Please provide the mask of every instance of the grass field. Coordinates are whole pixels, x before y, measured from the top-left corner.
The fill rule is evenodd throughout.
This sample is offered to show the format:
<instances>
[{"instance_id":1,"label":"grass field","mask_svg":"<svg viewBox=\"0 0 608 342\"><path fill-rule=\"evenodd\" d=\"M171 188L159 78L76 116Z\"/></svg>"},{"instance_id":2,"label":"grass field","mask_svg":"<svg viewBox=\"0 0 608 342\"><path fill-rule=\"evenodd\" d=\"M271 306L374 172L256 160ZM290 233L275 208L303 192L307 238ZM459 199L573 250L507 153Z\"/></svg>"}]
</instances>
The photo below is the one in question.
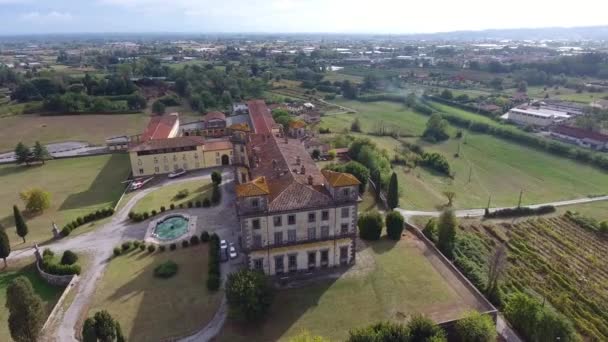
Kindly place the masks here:
<instances>
[{"instance_id":1,"label":"grass field","mask_svg":"<svg viewBox=\"0 0 608 342\"><path fill-rule=\"evenodd\" d=\"M406 321L411 314L421 312L438 321L459 317L463 311L476 308L476 302L471 303L457 288L459 282L447 278L426 255L429 253L420 247L421 241L409 236L397 243L386 240L375 242L357 254L357 264L337 279L329 280L319 280L299 288L278 290L269 314L263 323L250 327L229 320L218 337L218 341L283 341L305 329L316 335L320 335L335 341L344 341L350 329L365 326L381 320Z\"/></svg>"},{"instance_id":2,"label":"grass field","mask_svg":"<svg viewBox=\"0 0 608 342\"><path fill-rule=\"evenodd\" d=\"M156 210L159 211L161 206L165 206L167 210L172 203L176 206L183 203L185 205L189 202L193 202L202 201L206 198L210 200L212 191L212 185L210 180L196 180L165 186L145 196L133 207L132 211L138 213L146 211ZM180 199L176 198L177 193L183 190L188 190L189 194L185 197Z\"/></svg>"},{"instance_id":3,"label":"grass field","mask_svg":"<svg viewBox=\"0 0 608 342\"><path fill-rule=\"evenodd\" d=\"M364 77L342 73L338 72L327 72L324 77L323 79L324 81L337 82L335 81L342 82L348 80L351 82L359 84L363 82Z\"/></svg>"},{"instance_id":4,"label":"grass field","mask_svg":"<svg viewBox=\"0 0 608 342\"><path fill-rule=\"evenodd\" d=\"M128 156L123 154L97 156L47 161L46 165L28 167L24 166L8 165L0 165L0 179L2 183L0 190L0 195L3 199L3 205L0 209L0 223L7 228L13 249L26 247L46 241L52 237L51 226L53 220L60 227L79 216L84 215L101 208L113 207L122 194L125 185L120 182L125 180L130 171ZM51 193L51 208L46 210L43 214L26 219L29 229L25 245L16 234L14 228L12 205L17 204L21 210L24 206L19 196L19 192L35 187L39 187ZM75 230L74 234L80 229L87 229L86 225Z\"/></svg>"},{"instance_id":5,"label":"grass field","mask_svg":"<svg viewBox=\"0 0 608 342\"><path fill-rule=\"evenodd\" d=\"M49 314L63 291L62 287L51 286L47 283L38 275L33 257L26 260L21 260L17 263L11 264L10 261L7 269L3 268L0 272L0 341L12 341L7 321L9 313L4 304L6 303L6 290L12 280L19 276L24 276L28 278L32 284L35 292L41 297L44 302L47 315Z\"/></svg>"},{"instance_id":6,"label":"grass field","mask_svg":"<svg viewBox=\"0 0 608 342\"><path fill-rule=\"evenodd\" d=\"M137 250L112 259L96 291L94 301L89 311L89 316L102 309L108 310L113 317L118 320L128 341L157 341L190 333L202 327L211 320L221 301L221 293L209 293L206 286L208 260L208 244L173 251L157 252L150 254ZM165 260L172 260L179 265L178 274L168 279L154 278L153 269Z\"/></svg>"},{"instance_id":7,"label":"grass field","mask_svg":"<svg viewBox=\"0 0 608 342\"><path fill-rule=\"evenodd\" d=\"M443 194L446 190L456 191L455 208L485 207L490 196L492 206L510 206L517 205L520 190L524 191L523 204L537 203L581 197L603 193L602 189L608 189L608 178L606 173L590 166L488 135L465 132L463 139L453 139L437 144L429 144L415 137L400 139L422 145L429 152L439 152L447 158L455 175L454 180L419 167L409 171L401 167L395 168L399 178L401 197L400 207L431 210L442 206L447 202ZM324 116L320 127L329 127L335 133L349 127L354 118L359 118L364 132L372 132L377 122L384 122L387 127L398 127L402 132L414 136L419 136L424 130L428 117L411 111L399 104L386 102L365 103L353 101L342 101L338 103L358 109L358 113L329 116ZM392 154L399 148L400 142L394 138L365 135ZM499 124L484 117L463 111L458 111L483 121L488 120L494 124ZM460 146L460 158L454 157ZM457 129L451 128L449 133L453 134Z\"/></svg>"},{"instance_id":8,"label":"grass field","mask_svg":"<svg viewBox=\"0 0 608 342\"><path fill-rule=\"evenodd\" d=\"M144 114L85 115L53 116L25 115L20 115L0 118L0 151L12 151L18 142L22 142L31 146L36 140L45 143L68 141L84 141L96 144L104 144L107 137L119 135L132 135L142 133L149 118Z\"/></svg>"},{"instance_id":9,"label":"grass field","mask_svg":"<svg viewBox=\"0 0 608 342\"><path fill-rule=\"evenodd\" d=\"M550 99L559 99L587 104L595 100L601 99L608 96L608 93L604 92L597 93L585 92L577 93L576 90L562 87L555 89L551 87L547 87L545 92L544 87L540 86L533 86L528 88L528 93L530 97L541 99L545 98L548 94Z\"/></svg>"}]
</instances>

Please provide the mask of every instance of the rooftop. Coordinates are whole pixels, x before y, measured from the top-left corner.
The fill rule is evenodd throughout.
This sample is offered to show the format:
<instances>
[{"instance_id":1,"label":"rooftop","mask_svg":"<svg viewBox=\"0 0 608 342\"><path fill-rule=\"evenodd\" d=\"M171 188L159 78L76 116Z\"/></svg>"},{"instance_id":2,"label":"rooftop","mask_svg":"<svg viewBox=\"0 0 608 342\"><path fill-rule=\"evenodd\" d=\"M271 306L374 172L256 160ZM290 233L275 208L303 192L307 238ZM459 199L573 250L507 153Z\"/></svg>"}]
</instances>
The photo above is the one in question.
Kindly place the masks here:
<instances>
[{"instance_id":1,"label":"rooftop","mask_svg":"<svg viewBox=\"0 0 608 342\"><path fill-rule=\"evenodd\" d=\"M161 139L154 139L145 141L138 145L137 145L129 150L134 152L156 150L160 149L175 148L189 147L196 146L200 146L205 144L204 138L197 136L184 136L180 137Z\"/></svg>"},{"instance_id":2,"label":"rooftop","mask_svg":"<svg viewBox=\"0 0 608 342\"><path fill-rule=\"evenodd\" d=\"M588 139L604 143L608 143L608 135L603 134L596 132L575 127L560 125L553 128L552 131L556 133L580 139Z\"/></svg>"},{"instance_id":3,"label":"rooftop","mask_svg":"<svg viewBox=\"0 0 608 342\"><path fill-rule=\"evenodd\" d=\"M148 124L146 129L142 135L142 140L144 141L154 139L164 139L168 138L174 126L178 121L179 117L178 113L172 113L159 116L153 116L150 120Z\"/></svg>"},{"instance_id":4,"label":"rooftop","mask_svg":"<svg viewBox=\"0 0 608 342\"><path fill-rule=\"evenodd\" d=\"M221 120L225 121L226 119L226 117L224 113L217 111L212 111L214 112L210 112L206 113L204 117L205 121L214 120Z\"/></svg>"},{"instance_id":5,"label":"rooftop","mask_svg":"<svg viewBox=\"0 0 608 342\"><path fill-rule=\"evenodd\" d=\"M561 111L553 110L542 108L529 107L525 106L527 107L514 108L510 110L512 112L531 115L534 116L546 118L568 118L571 116L566 113Z\"/></svg>"}]
</instances>

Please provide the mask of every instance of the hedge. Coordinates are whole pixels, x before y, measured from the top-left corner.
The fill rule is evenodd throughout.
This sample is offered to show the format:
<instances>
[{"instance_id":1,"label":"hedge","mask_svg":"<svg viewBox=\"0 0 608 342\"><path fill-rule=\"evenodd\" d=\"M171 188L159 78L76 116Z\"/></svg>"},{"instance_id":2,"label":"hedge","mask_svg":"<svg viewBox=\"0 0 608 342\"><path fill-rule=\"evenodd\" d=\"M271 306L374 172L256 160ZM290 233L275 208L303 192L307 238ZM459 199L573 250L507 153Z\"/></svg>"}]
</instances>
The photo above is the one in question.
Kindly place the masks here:
<instances>
[{"instance_id":1,"label":"hedge","mask_svg":"<svg viewBox=\"0 0 608 342\"><path fill-rule=\"evenodd\" d=\"M73 221L68 223L63 227L60 234L64 237L68 236L73 230L85 224L104 218L111 216L115 213L113 208L106 208L104 209L100 209L94 212L92 212L82 217L79 217Z\"/></svg>"},{"instance_id":2,"label":"hedge","mask_svg":"<svg viewBox=\"0 0 608 342\"><path fill-rule=\"evenodd\" d=\"M50 254L44 255L40 264L41 269L47 273L55 275L74 275L74 274L78 275L81 273L81 269L80 265L74 264L69 264L71 265L57 263L54 258L54 255L49 253Z\"/></svg>"},{"instance_id":3,"label":"hedge","mask_svg":"<svg viewBox=\"0 0 608 342\"><path fill-rule=\"evenodd\" d=\"M216 234L212 234L209 240L209 265L207 285L207 289L214 291L219 289L220 285L220 276L221 278L220 269L220 239Z\"/></svg>"},{"instance_id":4,"label":"hedge","mask_svg":"<svg viewBox=\"0 0 608 342\"><path fill-rule=\"evenodd\" d=\"M168 210L183 209L184 207L191 208L199 208L203 207L205 208L210 207L212 203L217 204L221 198L221 192L218 187L214 184L212 196L212 201L208 198L203 199L202 201L198 200L194 202L190 201L185 203L180 203L177 207L175 204L171 203L168 208L161 206L158 211L154 209L150 212L146 212L138 213L131 211L128 215L129 219L135 222L140 222L145 220L160 213L162 213Z\"/></svg>"},{"instance_id":5,"label":"hedge","mask_svg":"<svg viewBox=\"0 0 608 342\"><path fill-rule=\"evenodd\" d=\"M484 215L485 218L505 218L527 216L542 215L552 213L556 211L556 207L549 205L545 206L541 206L537 208L523 207L509 208L499 209L491 212L487 211Z\"/></svg>"}]
</instances>

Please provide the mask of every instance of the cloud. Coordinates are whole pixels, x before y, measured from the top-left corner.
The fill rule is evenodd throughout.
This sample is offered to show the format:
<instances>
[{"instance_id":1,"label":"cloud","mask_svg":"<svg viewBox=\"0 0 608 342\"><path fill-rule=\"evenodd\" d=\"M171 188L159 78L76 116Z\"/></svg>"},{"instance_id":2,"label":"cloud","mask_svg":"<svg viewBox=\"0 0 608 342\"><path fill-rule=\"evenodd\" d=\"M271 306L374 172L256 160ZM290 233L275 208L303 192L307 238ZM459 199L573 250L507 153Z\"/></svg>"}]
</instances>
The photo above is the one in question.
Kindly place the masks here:
<instances>
[{"instance_id":1,"label":"cloud","mask_svg":"<svg viewBox=\"0 0 608 342\"><path fill-rule=\"evenodd\" d=\"M51 11L49 12L43 13L36 11L23 14L20 18L25 21L44 22L70 21L74 17L68 12Z\"/></svg>"}]
</instances>

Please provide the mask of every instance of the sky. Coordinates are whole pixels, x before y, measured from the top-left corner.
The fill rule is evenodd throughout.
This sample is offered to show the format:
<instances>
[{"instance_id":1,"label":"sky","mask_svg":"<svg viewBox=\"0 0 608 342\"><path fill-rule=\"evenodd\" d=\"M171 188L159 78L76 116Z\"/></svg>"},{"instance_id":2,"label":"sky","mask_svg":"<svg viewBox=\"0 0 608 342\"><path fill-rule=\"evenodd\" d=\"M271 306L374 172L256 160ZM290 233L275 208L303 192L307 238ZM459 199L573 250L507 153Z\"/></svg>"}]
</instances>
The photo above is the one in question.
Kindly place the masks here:
<instances>
[{"instance_id":1,"label":"sky","mask_svg":"<svg viewBox=\"0 0 608 342\"><path fill-rule=\"evenodd\" d=\"M112 32L261 32L390 33L394 34L513 28L566 27L608 25L608 0L579 0L562 5L558 0L512 0L506 1L476 0L295 0L63 0L0 0L0 34Z\"/></svg>"}]
</instances>

